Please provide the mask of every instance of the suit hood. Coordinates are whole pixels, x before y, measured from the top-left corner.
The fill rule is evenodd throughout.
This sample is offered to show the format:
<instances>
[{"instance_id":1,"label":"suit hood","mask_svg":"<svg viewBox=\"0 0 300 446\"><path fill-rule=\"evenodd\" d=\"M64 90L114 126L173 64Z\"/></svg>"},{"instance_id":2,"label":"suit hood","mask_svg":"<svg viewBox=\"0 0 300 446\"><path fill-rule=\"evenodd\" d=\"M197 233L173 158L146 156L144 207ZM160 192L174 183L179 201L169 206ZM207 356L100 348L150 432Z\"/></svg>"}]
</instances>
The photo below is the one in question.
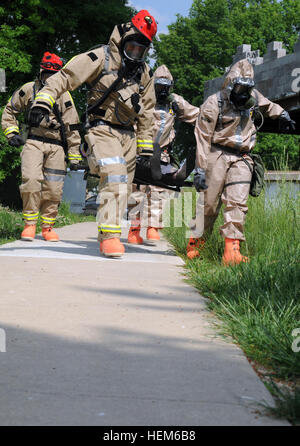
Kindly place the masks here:
<instances>
[{"instance_id":1,"label":"suit hood","mask_svg":"<svg viewBox=\"0 0 300 446\"><path fill-rule=\"evenodd\" d=\"M231 66L228 72L225 76L225 78L223 82L222 89L225 95L229 98L230 94L237 79L242 78L246 78L254 80L254 70L252 66L247 59L242 59Z\"/></svg>"},{"instance_id":2,"label":"suit hood","mask_svg":"<svg viewBox=\"0 0 300 446\"><path fill-rule=\"evenodd\" d=\"M114 58L115 60L120 61L121 58L122 60L121 47L122 41L126 39L127 37L135 35L142 35L135 27L131 22L128 22L128 23L115 26L109 40L110 53ZM149 43L150 45L150 40Z\"/></svg>"},{"instance_id":3,"label":"suit hood","mask_svg":"<svg viewBox=\"0 0 300 446\"><path fill-rule=\"evenodd\" d=\"M162 65L158 67L154 73L154 84L156 80L160 78L164 78L170 80L172 83L173 85L173 77L166 65Z\"/></svg>"}]
</instances>

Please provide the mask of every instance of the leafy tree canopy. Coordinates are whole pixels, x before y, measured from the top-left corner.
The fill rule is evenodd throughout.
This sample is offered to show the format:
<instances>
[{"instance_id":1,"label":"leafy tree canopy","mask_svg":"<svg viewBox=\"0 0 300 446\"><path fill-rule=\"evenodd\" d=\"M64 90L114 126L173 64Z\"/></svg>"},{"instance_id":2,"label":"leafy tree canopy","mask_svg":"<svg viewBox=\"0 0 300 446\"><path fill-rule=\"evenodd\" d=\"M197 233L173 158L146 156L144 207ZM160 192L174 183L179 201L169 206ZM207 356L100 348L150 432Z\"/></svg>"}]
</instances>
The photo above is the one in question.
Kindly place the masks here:
<instances>
[{"instance_id":1,"label":"leafy tree canopy","mask_svg":"<svg viewBox=\"0 0 300 446\"><path fill-rule=\"evenodd\" d=\"M195 105L201 105L203 98L203 90L205 81L223 74L226 67L232 63L232 57L235 53L238 46L242 44L250 44L253 50L259 49L264 55L268 43L272 41L282 41L288 52L292 52L300 30L300 0L194 0L188 17L177 16L177 21L169 27L169 34L160 34L155 43L157 65L166 64L172 73L176 81L176 90Z\"/></svg>"}]
</instances>

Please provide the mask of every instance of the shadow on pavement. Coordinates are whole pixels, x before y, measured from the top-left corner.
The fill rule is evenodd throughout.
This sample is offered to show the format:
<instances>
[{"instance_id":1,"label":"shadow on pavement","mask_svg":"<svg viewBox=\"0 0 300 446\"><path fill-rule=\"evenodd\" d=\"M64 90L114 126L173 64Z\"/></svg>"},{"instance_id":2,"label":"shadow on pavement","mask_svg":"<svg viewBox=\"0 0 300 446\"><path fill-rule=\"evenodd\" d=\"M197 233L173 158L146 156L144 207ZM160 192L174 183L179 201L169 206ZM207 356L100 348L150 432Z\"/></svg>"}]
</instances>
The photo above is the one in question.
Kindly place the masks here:
<instances>
[{"instance_id":1,"label":"shadow on pavement","mask_svg":"<svg viewBox=\"0 0 300 446\"><path fill-rule=\"evenodd\" d=\"M43 332L4 324L0 322L0 326L5 330L7 339L7 352L1 354L0 366L1 378L0 394L1 398L0 425L27 426L47 425L148 426L251 425L265 425L273 421L267 418L261 419L256 406L249 406L249 398L261 398L256 380L247 380L247 389L237 376L254 372L241 366L240 357L230 346L223 348L211 342L209 349L206 341L191 341L180 336L174 337L149 334L140 327L132 329L80 325L76 335L76 326L63 336L44 333L47 327L43 327Z\"/></svg>"},{"instance_id":2,"label":"shadow on pavement","mask_svg":"<svg viewBox=\"0 0 300 446\"><path fill-rule=\"evenodd\" d=\"M70 240L64 240L62 239L58 242L53 243L49 247L49 243L45 242L45 247L40 244L36 245L34 242L18 241L23 244L20 246L6 247L3 244L0 248L0 252L11 252L20 250L24 250L28 251L32 250L37 251L39 250L46 251L56 252L68 254L73 254L87 256L93 256L100 257L99 248L99 244L97 240L94 242L84 241L82 242ZM138 246L128 245L125 240L121 240L125 244L126 253L151 254L169 256L176 256L175 252L170 249L166 250L157 250L156 248L144 246ZM72 245L72 247L61 246L60 242Z\"/></svg>"}]
</instances>

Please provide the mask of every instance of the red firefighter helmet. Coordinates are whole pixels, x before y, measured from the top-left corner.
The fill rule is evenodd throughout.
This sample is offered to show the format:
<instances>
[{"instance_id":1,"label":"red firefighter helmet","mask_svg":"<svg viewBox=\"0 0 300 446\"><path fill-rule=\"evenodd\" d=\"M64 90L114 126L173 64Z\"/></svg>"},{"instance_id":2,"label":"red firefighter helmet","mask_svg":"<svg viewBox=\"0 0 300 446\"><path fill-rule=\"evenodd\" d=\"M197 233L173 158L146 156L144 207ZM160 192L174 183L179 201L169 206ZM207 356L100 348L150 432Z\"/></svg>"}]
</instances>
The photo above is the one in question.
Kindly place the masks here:
<instances>
[{"instance_id":1,"label":"red firefighter helmet","mask_svg":"<svg viewBox=\"0 0 300 446\"><path fill-rule=\"evenodd\" d=\"M155 20L153 16L151 16L149 12L146 10L141 10L132 18L132 22L133 24L138 30L140 32L148 39L152 42L153 38L155 35L157 31L157 25Z\"/></svg>"},{"instance_id":2,"label":"red firefighter helmet","mask_svg":"<svg viewBox=\"0 0 300 446\"><path fill-rule=\"evenodd\" d=\"M43 70L55 72L59 71L63 67L63 63L60 57L53 53L47 52L45 52L42 59L40 64L40 68Z\"/></svg>"}]
</instances>

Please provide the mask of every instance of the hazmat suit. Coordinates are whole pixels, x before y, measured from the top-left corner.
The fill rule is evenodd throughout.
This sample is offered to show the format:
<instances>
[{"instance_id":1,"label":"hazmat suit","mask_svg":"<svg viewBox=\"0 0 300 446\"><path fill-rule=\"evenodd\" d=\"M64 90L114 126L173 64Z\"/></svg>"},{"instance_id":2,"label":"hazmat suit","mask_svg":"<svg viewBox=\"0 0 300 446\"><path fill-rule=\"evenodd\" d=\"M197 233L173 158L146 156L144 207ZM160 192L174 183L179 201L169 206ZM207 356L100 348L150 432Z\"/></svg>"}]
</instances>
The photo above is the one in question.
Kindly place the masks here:
<instances>
[{"instance_id":1,"label":"hazmat suit","mask_svg":"<svg viewBox=\"0 0 300 446\"><path fill-rule=\"evenodd\" d=\"M78 164L82 157L79 152L80 142L80 136L78 130L79 118L72 98L68 90L58 97L55 109L51 111L47 121L43 120L38 128L28 126L28 113L36 97L43 86L42 78L51 75L62 68L62 60L57 56L47 52L42 59L39 78L24 85L15 91L9 100L2 114L2 129L10 144L14 146L23 146L21 154L21 166L22 182L20 188L20 192L23 204L23 216L25 227L20 238L24 240L33 240L38 217L40 212L43 238L50 241L58 241L58 236L53 229L62 195L67 160L73 165ZM24 135L20 129L18 119L18 114L25 112L25 121L27 125L23 127ZM51 64L56 68L51 70ZM55 62L61 62L61 66Z\"/></svg>"},{"instance_id":2,"label":"hazmat suit","mask_svg":"<svg viewBox=\"0 0 300 446\"><path fill-rule=\"evenodd\" d=\"M154 124L153 128L154 142L160 146L161 150L161 169L163 174L176 172L179 166L179 163L172 152L172 146L176 135L174 126L176 118L180 121L195 125L196 119L199 113L199 108L192 105L181 96L171 92L174 83L172 75L166 65L162 65L157 68L154 74L154 84L156 95L156 102L154 114ZM139 234L141 227L147 227L147 240L154 243L160 239L158 229L163 227L163 211L166 204L175 193L160 187L151 185L147 186L135 186L135 190L130 199L135 206L129 213L131 221L131 226L128 238L128 243L138 244L144 242Z\"/></svg>"},{"instance_id":3,"label":"hazmat suit","mask_svg":"<svg viewBox=\"0 0 300 446\"><path fill-rule=\"evenodd\" d=\"M245 218L248 210L247 205L252 174L253 162L249 154L256 144L256 128L254 124L254 114L257 109L266 117L284 119L287 123L291 121L287 113L278 105L270 101L254 88L254 73L253 66L245 59L234 64L226 75L221 91L208 97L202 106L195 128L195 135L197 143L196 156L196 171L194 183L198 191L204 190L204 225L203 220L203 203L200 196L197 205L196 216L191 223L192 236L188 243L187 254L190 259L200 255L200 250L204 245L204 240L201 236L211 232L222 203L224 204L224 223L220 229L220 233L225 240L225 249L223 259L224 264L234 264L249 260L240 254L239 247L239 242L245 240L244 231Z\"/></svg>"},{"instance_id":4,"label":"hazmat suit","mask_svg":"<svg viewBox=\"0 0 300 446\"><path fill-rule=\"evenodd\" d=\"M127 205L127 198L132 190L132 182L134 175L137 150L143 156L151 156L153 152L152 126L155 97L151 70L145 62L144 58L157 29L156 21L147 11L142 10L128 23L115 26L108 43L79 55L70 60L58 74L49 79L34 103L32 110L35 114L34 120L37 125L42 115L50 111L60 95L67 90L74 90L84 83L88 84L87 112L85 117L86 141L89 147L88 154L88 161L91 173L100 176L99 191L101 200L97 215L100 246L100 251L107 257L119 257L126 251L120 241L121 233L121 221Z\"/></svg>"}]
</instances>

